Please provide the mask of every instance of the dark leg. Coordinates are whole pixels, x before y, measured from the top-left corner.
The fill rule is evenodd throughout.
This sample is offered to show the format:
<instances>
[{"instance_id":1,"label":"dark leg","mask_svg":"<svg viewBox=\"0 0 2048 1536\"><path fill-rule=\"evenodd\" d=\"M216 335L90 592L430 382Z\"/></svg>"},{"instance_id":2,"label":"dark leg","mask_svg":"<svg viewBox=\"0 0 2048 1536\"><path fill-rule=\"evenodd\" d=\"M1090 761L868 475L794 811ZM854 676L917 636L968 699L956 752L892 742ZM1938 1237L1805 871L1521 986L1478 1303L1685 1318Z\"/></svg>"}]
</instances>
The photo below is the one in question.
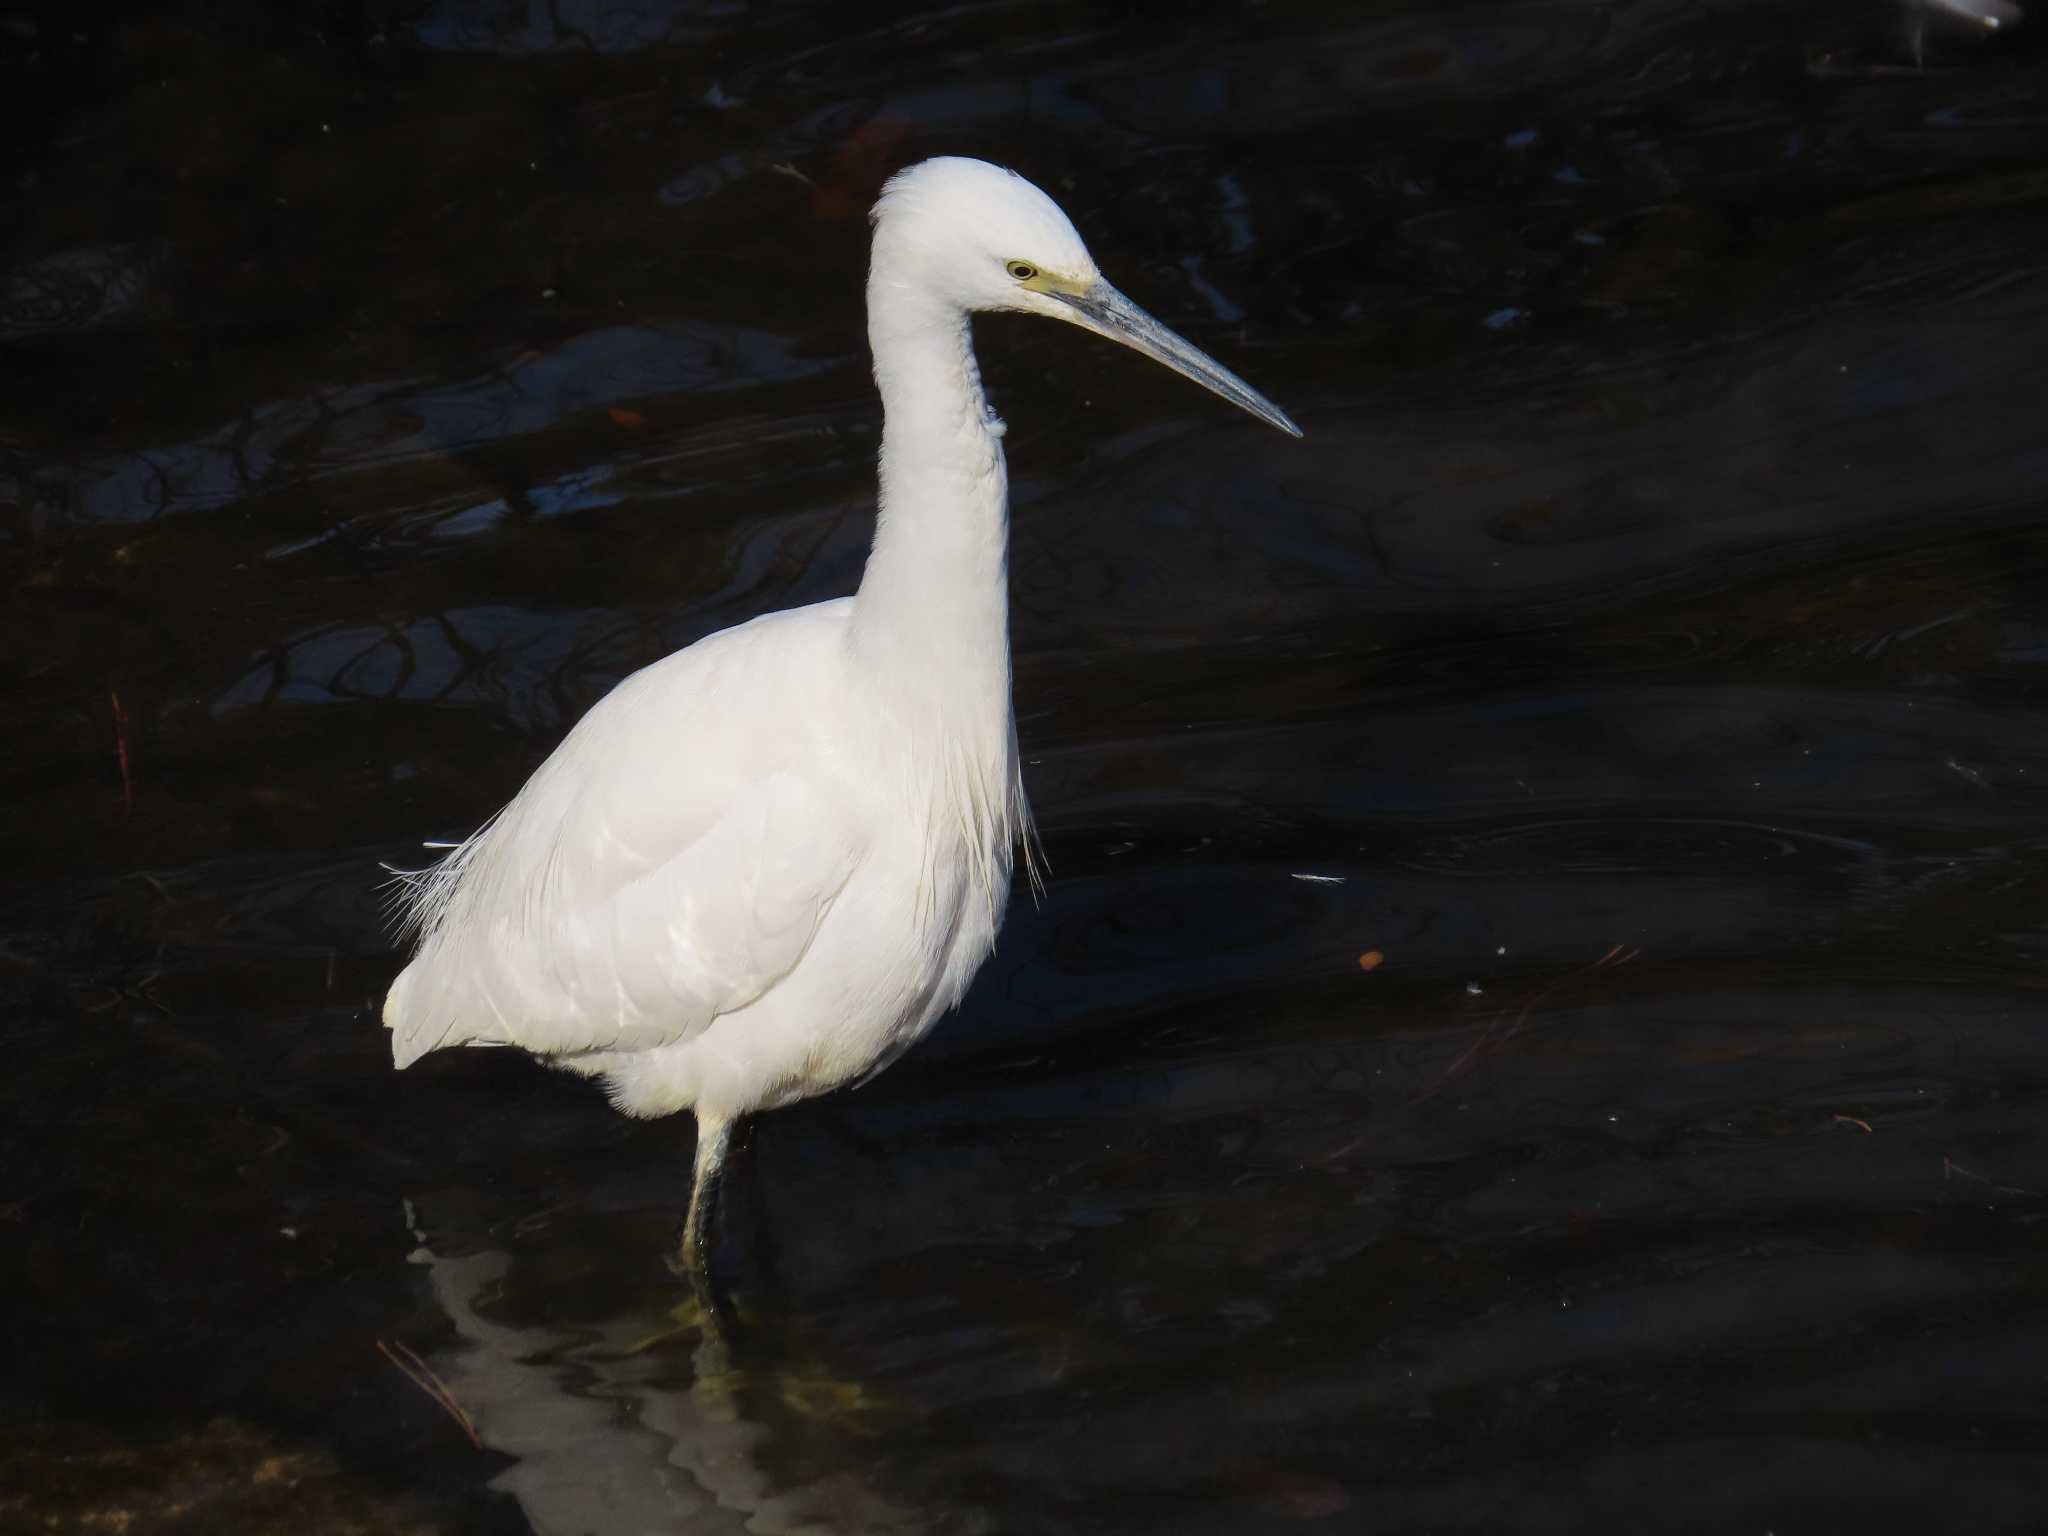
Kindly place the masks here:
<instances>
[{"instance_id":1,"label":"dark leg","mask_svg":"<svg viewBox=\"0 0 2048 1536\"><path fill-rule=\"evenodd\" d=\"M707 1318L708 1328L728 1332L732 1320L729 1307L716 1293L710 1269L717 1229L716 1212L723 1169L734 1123L732 1118L715 1116L698 1110L698 1137L694 1160L692 1192L680 1250L670 1267L688 1279Z\"/></svg>"}]
</instances>

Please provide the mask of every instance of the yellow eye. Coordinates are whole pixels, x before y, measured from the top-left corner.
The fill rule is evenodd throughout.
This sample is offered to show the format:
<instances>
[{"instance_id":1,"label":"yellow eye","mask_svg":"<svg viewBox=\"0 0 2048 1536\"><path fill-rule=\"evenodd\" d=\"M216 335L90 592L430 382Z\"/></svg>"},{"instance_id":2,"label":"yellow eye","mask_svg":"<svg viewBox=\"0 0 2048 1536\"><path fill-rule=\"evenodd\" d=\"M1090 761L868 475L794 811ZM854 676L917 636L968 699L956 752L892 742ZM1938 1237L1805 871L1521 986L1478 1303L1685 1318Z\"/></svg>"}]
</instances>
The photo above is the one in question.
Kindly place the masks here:
<instances>
[{"instance_id":1,"label":"yellow eye","mask_svg":"<svg viewBox=\"0 0 2048 1536\"><path fill-rule=\"evenodd\" d=\"M1018 282L1028 282L1038 276L1038 269L1030 263L1018 259L1006 263L1006 270Z\"/></svg>"}]
</instances>

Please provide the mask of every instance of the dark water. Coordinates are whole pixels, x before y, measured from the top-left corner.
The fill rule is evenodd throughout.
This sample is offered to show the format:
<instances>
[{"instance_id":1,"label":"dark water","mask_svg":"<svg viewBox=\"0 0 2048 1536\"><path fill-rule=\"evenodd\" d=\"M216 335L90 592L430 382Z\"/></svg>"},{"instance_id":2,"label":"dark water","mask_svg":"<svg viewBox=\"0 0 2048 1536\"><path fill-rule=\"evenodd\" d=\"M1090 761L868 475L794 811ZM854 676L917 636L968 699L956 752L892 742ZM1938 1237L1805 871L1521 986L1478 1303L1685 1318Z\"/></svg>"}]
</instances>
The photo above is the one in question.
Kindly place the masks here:
<instances>
[{"instance_id":1,"label":"dark water","mask_svg":"<svg viewBox=\"0 0 2048 1536\"><path fill-rule=\"evenodd\" d=\"M2040 1530L2048 1520L2048 1077L2042 879L2048 840L2048 15L1994 39L1935 33L1916 71L1900 13L1879 4L979 5L879 20L868 6L439 3L191 4L0 7L0 507L6 572L0 918L0 1525L10 1530L1244 1532ZM888 169L949 150L1005 160L1056 192L1120 286L1275 396L1308 430L1297 445L1138 359L1024 320L980 325L985 373L1012 430L1017 713L1054 880L1018 911L965 1009L875 1085L762 1120L725 1251L748 1345L714 1372L663 1253L687 1185L689 1123L628 1124L584 1085L488 1052L391 1073L373 1005L391 975L377 866L473 828L623 672L743 616L851 590L864 552L878 415L862 352L863 210ZM480 1447L384 1351L432 1373L473 1422Z\"/></svg>"}]
</instances>

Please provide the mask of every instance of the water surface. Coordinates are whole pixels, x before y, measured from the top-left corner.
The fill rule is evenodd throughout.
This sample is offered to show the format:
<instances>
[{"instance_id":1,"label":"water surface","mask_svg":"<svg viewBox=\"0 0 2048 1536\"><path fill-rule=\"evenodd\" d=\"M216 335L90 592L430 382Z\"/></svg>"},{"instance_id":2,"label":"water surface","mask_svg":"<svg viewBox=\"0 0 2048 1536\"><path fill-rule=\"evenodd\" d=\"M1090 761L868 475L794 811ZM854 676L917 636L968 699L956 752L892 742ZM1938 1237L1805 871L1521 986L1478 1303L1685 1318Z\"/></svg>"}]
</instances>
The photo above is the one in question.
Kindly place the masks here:
<instances>
[{"instance_id":1,"label":"water surface","mask_svg":"<svg viewBox=\"0 0 2048 1536\"><path fill-rule=\"evenodd\" d=\"M2048 837L2048 452L2039 360L2048 353L2048 33L1932 34L1916 70L1900 13L1876 4L976 6L877 19L863 7L431 3L1 15L0 106L18 150L0 200L0 502L6 537L0 1123L0 1523L52 1530L1109 1532L2039 1529L2048 1287L2042 872ZM584 1084L481 1051L392 1074L374 1009L393 971L378 868L472 829L625 672L743 617L850 591L866 548L877 425L859 309L868 201L889 169L938 151L1003 160L1056 192L1118 284L1290 409L1300 444L1087 337L999 316L976 332L1012 459L1016 710L1052 872L955 1018L875 1084L759 1121L723 1257L746 1331L721 1363L661 1260L687 1194L689 1122L626 1123Z\"/></svg>"}]
</instances>

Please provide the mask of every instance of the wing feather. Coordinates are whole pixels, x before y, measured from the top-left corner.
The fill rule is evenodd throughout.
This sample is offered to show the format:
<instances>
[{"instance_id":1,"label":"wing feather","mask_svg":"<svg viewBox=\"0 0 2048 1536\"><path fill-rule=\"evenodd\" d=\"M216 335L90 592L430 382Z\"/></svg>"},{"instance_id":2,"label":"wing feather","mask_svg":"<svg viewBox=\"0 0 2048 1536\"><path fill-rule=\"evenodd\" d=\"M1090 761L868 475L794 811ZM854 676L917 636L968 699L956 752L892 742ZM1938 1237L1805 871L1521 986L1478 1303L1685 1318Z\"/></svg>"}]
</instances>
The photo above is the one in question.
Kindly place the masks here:
<instances>
[{"instance_id":1,"label":"wing feather","mask_svg":"<svg viewBox=\"0 0 2048 1536\"><path fill-rule=\"evenodd\" d=\"M384 1009L398 1066L443 1046L475 1042L515 1045L543 1054L642 1049L691 1037L717 1016L754 1000L797 965L864 846L859 798L817 778L819 716L837 690L833 661L848 605L838 602L783 613L723 632L634 675L592 709L500 815L400 896L421 936L418 954L394 984Z\"/></svg>"}]
</instances>

